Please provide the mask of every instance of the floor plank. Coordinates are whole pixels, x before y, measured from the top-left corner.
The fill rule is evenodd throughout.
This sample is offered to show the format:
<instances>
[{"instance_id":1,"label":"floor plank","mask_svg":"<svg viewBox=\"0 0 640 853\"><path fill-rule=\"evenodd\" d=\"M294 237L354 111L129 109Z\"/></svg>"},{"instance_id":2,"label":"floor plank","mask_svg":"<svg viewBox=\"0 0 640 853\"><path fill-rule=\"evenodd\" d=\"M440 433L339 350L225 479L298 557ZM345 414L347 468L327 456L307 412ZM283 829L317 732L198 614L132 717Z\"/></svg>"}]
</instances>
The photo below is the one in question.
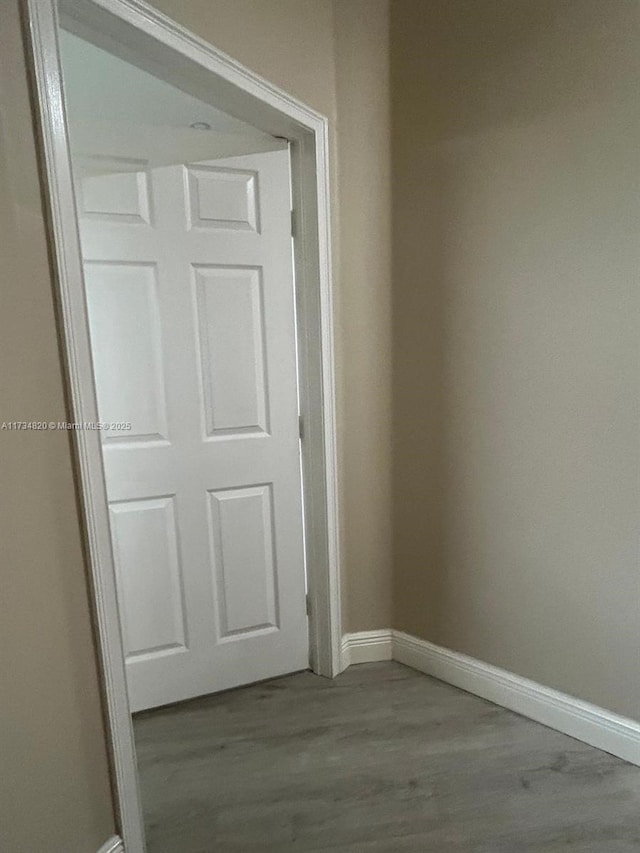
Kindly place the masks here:
<instances>
[{"instance_id":1,"label":"floor plank","mask_svg":"<svg viewBox=\"0 0 640 853\"><path fill-rule=\"evenodd\" d=\"M640 853L640 770L618 759L394 662L353 666L332 682L307 672L137 715L134 724L150 853L300 853L405 853L567 853Z\"/></svg>"}]
</instances>

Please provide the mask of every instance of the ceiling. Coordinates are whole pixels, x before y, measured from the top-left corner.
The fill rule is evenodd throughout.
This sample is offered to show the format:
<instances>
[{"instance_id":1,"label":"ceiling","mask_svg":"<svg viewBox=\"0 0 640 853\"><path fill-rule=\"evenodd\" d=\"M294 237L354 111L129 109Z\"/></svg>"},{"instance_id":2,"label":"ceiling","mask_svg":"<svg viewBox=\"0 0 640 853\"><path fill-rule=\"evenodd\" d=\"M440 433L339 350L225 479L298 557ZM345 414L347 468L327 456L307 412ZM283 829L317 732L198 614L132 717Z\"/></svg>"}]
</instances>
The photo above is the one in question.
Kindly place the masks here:
<instances>
[{"instance_id":1,"label":"ceiling","mask_svg":"<svg viewBox=\"0 0 640 853\"><path fill-rule=\"evenodd\" d=\"M59 33L68 116L72 122L100 120L187 129L195 122L205 122L215 131L273 143L273 137L197 99L144 71L64 30Z\"/></svg>"}]
</instances>

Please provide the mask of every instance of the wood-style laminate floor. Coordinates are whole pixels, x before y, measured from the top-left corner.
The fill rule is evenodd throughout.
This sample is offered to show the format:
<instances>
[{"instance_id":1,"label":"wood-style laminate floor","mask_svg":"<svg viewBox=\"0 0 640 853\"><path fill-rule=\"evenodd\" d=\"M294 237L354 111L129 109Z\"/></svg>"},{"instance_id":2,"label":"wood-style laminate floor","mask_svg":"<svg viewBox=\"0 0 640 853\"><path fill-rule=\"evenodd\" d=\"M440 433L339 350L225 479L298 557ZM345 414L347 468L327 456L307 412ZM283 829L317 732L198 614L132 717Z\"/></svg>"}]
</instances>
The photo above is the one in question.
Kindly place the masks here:
<instances>
[{"instance_id":1,"label":"wood-style laminate floor","mask_svg":"<svg viewBox=\"0 0 640 853\"><path fill-rule=\"evenodd\" d=\"M333 682L306 672L138 715L135 727L150 853L321 853L408 853L640 853L640 769L459 690L394 663L353 666Z\"/></svg>"}]
</instances>

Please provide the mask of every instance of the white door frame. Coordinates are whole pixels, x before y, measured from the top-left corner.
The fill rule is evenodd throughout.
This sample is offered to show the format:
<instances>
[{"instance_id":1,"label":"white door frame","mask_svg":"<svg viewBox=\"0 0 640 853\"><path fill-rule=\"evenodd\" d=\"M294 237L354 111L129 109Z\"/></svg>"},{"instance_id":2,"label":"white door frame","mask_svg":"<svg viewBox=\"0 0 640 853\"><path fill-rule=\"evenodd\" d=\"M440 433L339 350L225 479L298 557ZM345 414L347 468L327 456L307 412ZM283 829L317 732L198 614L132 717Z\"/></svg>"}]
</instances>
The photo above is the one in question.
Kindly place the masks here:
<instances>
[{"instance_id":1,"label":"white door frame","mask_svg":"<svg viewBox=\"0 0 640 853\"><path fill-rule=\"evenodd\" d=\"M24 0L25 20L40 138L56 284L56 294L72 421L80 424L98 421L84 289L83 272L62 89L58 40L59 21L77 34L263 130L291 140L292 180L296 227L295 254L301 411L305 427L303 458L306 555L311 609L310 640L311 667L316 673L333 678L341 669L341 632L331 266L327 119L141 1L137 0ZM138 790L135 754L127 692L99 432L76 429L73 434L80 491L116 800L118 827L127 853L143 853L145 845Z\"/></svg>"}]
</instances>

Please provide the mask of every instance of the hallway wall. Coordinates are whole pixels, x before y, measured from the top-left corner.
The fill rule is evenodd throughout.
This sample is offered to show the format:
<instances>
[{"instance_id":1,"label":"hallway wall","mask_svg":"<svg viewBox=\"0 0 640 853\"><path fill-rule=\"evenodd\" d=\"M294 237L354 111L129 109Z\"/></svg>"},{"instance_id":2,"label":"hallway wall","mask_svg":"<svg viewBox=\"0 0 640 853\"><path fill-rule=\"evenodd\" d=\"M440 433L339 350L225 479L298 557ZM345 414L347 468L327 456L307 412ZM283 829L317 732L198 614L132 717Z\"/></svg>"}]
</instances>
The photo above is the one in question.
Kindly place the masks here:
<instances>
[{"instance_id":1,"label":"hallway wall","mask_svg":"<svg viewBox=\"0 0 640 853\"><path fill-rule=\"evenodd\" d=\"M420 0L393 0L391 7L394 257L394 545L395 627L640 720L640 572L638 554L640 507L640 291L639 286L640 8L634 0Z\"/></svg>"}]
</instances>

